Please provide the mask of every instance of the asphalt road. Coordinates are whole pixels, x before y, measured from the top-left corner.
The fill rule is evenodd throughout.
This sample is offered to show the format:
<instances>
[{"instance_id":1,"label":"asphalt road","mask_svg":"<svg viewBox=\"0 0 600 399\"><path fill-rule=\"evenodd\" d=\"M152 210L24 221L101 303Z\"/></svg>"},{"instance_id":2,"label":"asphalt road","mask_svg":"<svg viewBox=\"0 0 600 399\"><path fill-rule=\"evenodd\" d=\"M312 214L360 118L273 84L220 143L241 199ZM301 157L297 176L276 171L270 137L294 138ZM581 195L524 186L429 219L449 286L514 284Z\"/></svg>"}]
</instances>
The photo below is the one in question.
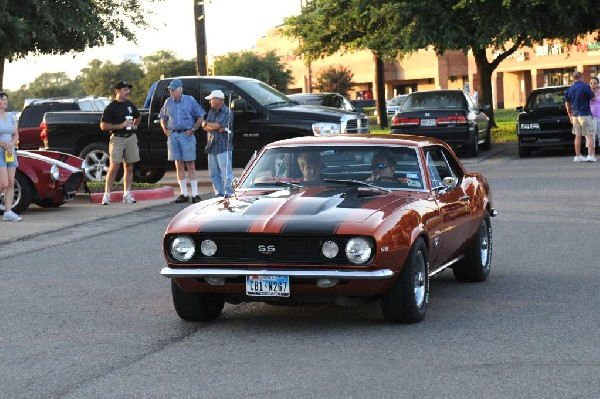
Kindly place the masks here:
<instances>
[{"instance_id":1,"label":"asphalt road","mask_svg":"<svg viewBox=\"0 0 600 399\"><path fill-rule=\"evenodd\" d=\"M37 236L0 245L0 268L4 276L0 283L0 397L13 398L356 398L587 398L600 397L600 299L600 268L597 261L600 185L600 164L573 164L570 154L549 154L521 160L509 151L465 161L467 168L484 173L492 185L498 217L492 219L494 238L492 273L486 282L477 284L457 283L449 270L433 279L428 314L423 322L413 325L386 325L377 303L351 309L332 305L291 308L259 304L227 305L221 318L213 324L182 322L172 308L168 281L158 274L164 263L159 246L164 229L176 210L172 204L159 205L59 230L47 237Z\"/></svg>"}]
</instances>

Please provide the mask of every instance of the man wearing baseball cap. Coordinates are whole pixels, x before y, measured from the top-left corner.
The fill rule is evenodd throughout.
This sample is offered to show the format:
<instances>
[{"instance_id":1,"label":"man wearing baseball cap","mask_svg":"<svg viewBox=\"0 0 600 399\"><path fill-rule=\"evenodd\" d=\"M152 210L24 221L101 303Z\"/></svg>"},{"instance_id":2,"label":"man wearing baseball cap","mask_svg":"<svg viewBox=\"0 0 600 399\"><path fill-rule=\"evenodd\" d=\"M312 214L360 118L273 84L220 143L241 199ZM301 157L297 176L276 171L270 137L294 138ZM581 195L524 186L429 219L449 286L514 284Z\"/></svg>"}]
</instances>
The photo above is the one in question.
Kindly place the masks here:
<instances>
[{"instance_id":1,"label":"man wearing baseball cap","mask_svg":"<svg viewBox=\"0 0 600 399\"><path fill-rule=\"evenodd\" d=\"M220 90L213 90L209 95L205 97L210 102L211 108L208 113L206 121L202 123L202 127L207 133L207 141L206 152L208 155L208 167L210 176L215 194L220 197L230 197L233 193L232 183L233 179L232 166L233 134L232 130L233 122L233 115L229 108L224 104L225 94Z\"/></svg>"},{"instance_id":2,"label":"man wearing baseball cap","mask_svg":"<svg viewBox=\"0 0 600 399\"><path fill-rule=\"evenodd\" d=\"M104 109L100 124L101 130L110 132L109 148L110 164L106 179L105 192L102 201L102 205L109 205L111 202L111 190L121 162L123 162L124 168L124 190L122 203L136 203L135 199L130 191L133 178L133 171L134 163L140 160L137 136L135 132L141 121L140 113L133 103L129 99L130 92L134 85L121 81L114 85L115 95L115 99Z\"/></svg>"},{"instance_id":3,"label":"man wearing baseball cap","mask_svg":"<svg viewBox=\"0 0 600 399\"><path fill-rule=\"evenodd\" d=\"M205 112L193 96L183 94L182 80L178 79L173 79L168 86L170 96L165 102L159 114L160 123L164 133L167 137L168 155L168 160L175 162L177 178L181 193L174 203L187 203L189 198L185 173L187 168L188 178L190 182L192 203L199 202L198 185L195 168L196 152L196 140L195 133L200 127L204 119Z\"/></svg>"}]
</instances>

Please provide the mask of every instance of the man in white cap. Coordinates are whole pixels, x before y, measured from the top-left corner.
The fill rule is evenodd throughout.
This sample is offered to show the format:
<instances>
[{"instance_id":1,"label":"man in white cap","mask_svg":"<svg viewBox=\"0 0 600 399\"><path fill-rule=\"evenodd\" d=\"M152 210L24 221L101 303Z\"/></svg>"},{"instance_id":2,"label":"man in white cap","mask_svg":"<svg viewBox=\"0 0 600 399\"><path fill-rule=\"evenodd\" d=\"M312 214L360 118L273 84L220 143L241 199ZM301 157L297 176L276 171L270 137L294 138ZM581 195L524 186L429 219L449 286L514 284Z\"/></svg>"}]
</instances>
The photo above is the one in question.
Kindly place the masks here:
<instances>
[{"instance_id":1,"label":"man in white cap","mask_svg":"<svg viewBox=\"0 0 600 399\"><path fill-rule=\"evenodd\" d=\"M193 96L183 94L182 81L178 79L173 79L168 86L170 96L165 102L159 114L160 122L164 133L167 137L168 153L168 160L175 162L177 178L181 193L174 203L184 203L189 201L189 197L185 175L186 168L192 192L192 203L199 202L198 185L195 168L196 152L196 141L195 132L202 124L205 112Z\"/></svg>"},{"instance_id":2,"label":"man in white cap","mask_svg":"<svg viewBox=\"0 0 600 399\"><path fill-rule=\"evenodd\" d=\"M229 108L224 104L225 96L221 90L213 90L209 95L205 97L210 103L211 108L208 113L206 120L202 123L202 127L207 133L207 141L206 152L208 155L208 168L213 187L214 193L220 197L229 197L233 194L232 179L233 181L232 164L233 136L232 128L233 124L233 115Z\"/></svg>"}]
</instances>

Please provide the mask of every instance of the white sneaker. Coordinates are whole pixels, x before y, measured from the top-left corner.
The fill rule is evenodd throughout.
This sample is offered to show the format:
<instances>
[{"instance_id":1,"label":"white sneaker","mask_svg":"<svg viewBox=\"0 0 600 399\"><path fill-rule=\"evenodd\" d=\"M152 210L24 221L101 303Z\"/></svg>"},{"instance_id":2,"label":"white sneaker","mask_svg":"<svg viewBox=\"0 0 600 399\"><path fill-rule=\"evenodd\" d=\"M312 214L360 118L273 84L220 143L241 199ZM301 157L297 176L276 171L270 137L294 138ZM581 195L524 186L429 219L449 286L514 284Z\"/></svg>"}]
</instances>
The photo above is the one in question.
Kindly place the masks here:
<instances>
[{"instance_id":1,"label":"white sneaker","mask_svg":"<svg viewBox=\"0 0 600 399\"><path fill-rule=\"evenodd\" d=\"M22 219L22 217L11 211L9 211L4 213L3 218L4 221L21 221Z\"/></svg>"},{"instance_id":2,"label":"white sneaker","mask_svg":"<svg viewBox=\"0 0 600 399\"><path fill-rule=\"evenodd\" d=\"M595 156L592 156L588 155L586 159L588 163L589 162L597 162L597 158L596 160Z\"/></svg>"},{"instance_id":3,"label":"white sneaker","mask_svg":"<svg viewBox=\"0 0 600 399\"><path fill-rule=\"evenodd\" d=\"M129 204L136 203L136 201L132 193L128 193L123 196L122 202L125 203Z\"/></svg>"},{"instance_id":4,"label":"white sneaker","mask_svg":"<svg viewBox=\"0 0 600 399\"><path fill-rule=\"evenodd\" d=\"M586 157L579 155L580 156L575 156L574 158L574 162L585 162L587 161Z\"/></svg>"},{"instance_id":5,"label":"white sneaker","mask_svg":"<svg viewBox=\"0 0 600 399\"><path fill-rule=\"evenodd\" d=\"M110 193L104 193L104 195L102 199L102 205L110 205L111 202L110 197L111 197Z\"/></svg>"}]
</instances>

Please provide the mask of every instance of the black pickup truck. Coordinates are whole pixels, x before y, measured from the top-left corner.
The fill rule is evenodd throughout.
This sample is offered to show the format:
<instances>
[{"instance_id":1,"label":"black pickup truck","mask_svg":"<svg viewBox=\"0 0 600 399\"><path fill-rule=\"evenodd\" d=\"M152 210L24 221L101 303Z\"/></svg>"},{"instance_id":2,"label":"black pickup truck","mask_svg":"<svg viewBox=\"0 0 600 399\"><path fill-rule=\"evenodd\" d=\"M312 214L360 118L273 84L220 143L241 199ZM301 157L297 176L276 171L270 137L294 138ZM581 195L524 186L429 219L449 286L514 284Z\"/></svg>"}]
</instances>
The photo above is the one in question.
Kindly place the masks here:
<instances>
[{"instance_id":1,"label":"black pickup truck","mask_svg":"<svg viewBox=\"0 0 600 399\"><path fill-rule=\"evenodd\" d=\"M203 77L177 77L183 81L184 93L195 97L207 112L210 106L205 97L213 90L222 90L234 116L234 138L233 167L244 167L254 152L273 141L300 136L342 133L365 133L369 131L367 117L363 114L317 106L301 105L261 81L243 77L223 76ZM71 153L85 159L87 163L86 177L95 181L104 180L108 166L108 134L99 128L101 112L49 112L44 115L41 135L46 149ZM135 180L142 182L158 182L163 176L166 169L172 167L167 160L166 138L160 126L158 115L162 106L169 95L167 86L174 77L157 81L148 94L149 109L140 109L142 120L137 132L141 161L136 164ZM206 137L204 132L198 132L197 163L199 167L206 167L207 161L204 151Z\"/></svg>"}]
</instances>

